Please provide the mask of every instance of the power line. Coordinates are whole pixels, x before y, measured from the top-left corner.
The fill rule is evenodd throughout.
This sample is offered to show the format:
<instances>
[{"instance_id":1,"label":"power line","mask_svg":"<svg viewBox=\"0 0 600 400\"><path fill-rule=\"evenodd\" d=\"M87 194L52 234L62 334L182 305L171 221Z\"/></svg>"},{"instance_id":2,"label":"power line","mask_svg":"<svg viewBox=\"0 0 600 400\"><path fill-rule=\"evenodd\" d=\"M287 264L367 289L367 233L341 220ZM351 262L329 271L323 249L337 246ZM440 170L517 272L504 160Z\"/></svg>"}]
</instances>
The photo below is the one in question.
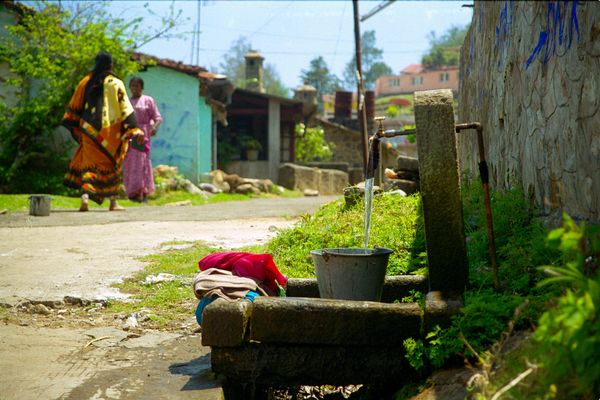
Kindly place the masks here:
<instances>
[{"instance_id":1,"label":"power line","mask_svg":"<svg viewBox=\"0 0 600 400\"><path fill-rule=\"evenodd\" d=\"M281 8L278 12L274 14L259 28L249 35L249 39L251 39L253 35L259 32L260 31L269 24L272 20L278 16L285 10L289 8L293 2L294 1L289 1L286 6Z\"/></svg>"},{"instance_id":2,"label":"power line","mask_svg":"<svg viewBox=\"0 0 600 400\"><path fill-rule=\"evenodd\" d=\"M272 33L266 32L262 32L240 29L230 28L226 28L219 26L214 26L205 24L204 27L206 33L206 28L211 28L216 30L220 30L236 32L245 33L251 32L253 35L257 35L277 37L281 38L302 39L313 41L332 42L353 43L353 40L347 39L332 39L320 37L310 36L303 36L284 34ZM377 44L409 44L413 42L409 41L403 41L391 40L389 41L384 41Z\"/></svg>"},{"instance_id":3,"label":"power line","mask_svg":"<svg viewBox=\"0 0 600 400\"><path fill-rule=\"evenodd\" d=\"M298 55L298 56L305 55L312 55L316 54L323 55L334 55L338 52L327 52L313 51L309 52L291 51L265 51L261 50L261 54L267 54ZM397 51L386 51L385 54L421 54L427 50L399 50ZM201 48L200 50L208 52L216 52L221 53L230 51L227 49L215 49ZM345 51L341 54L355 54L351 51Z\"/></svg>"},{"instance_id":4,"label":"power line","mask_svg":"<svg viewBox=\"0 0 600 400\"><path fill-rule=\"evenodd\" d=\"M360 21L363 22L367 19L383 9L388 6L392 4L395 0L388 0L381 3L375 8L360 18Z\"/></svg>"},{"instance_id":5,"label":"power line","mask_svg":"<svg viewBox=\"0 0 600 400\"><path fill-rule=\"evenodd\" d=\"M337 54L338 45L340 40L342 27L343 27L345 13L347 2L345 2L344 5L341 18L337 37L331 64L331 68L334 68L335 59Z\"/></svg>"}]
</instances>

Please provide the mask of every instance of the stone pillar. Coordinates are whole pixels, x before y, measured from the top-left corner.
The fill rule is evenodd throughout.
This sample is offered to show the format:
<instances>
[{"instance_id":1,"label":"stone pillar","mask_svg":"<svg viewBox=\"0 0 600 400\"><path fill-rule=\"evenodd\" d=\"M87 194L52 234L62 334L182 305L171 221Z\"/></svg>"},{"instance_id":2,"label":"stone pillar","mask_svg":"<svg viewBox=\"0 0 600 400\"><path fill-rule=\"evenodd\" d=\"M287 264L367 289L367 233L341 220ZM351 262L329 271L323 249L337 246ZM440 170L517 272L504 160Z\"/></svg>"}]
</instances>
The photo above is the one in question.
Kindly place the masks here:
<instances>
[{"instance_id":1,"label":"stone pillar","mask_svg":"<svg viewBox=\"0 0 600 400\"><path fill-rule=\"evenodd\" d=\"M453 97L450 89L416 92L414 96L414 106L419 165L421 194L427 246L430 292L438 291L450 295L458 295L463 293L468 280L468 264L465 239L457 157L454 114L453 109Z\"/></svg>"}]
</instances>

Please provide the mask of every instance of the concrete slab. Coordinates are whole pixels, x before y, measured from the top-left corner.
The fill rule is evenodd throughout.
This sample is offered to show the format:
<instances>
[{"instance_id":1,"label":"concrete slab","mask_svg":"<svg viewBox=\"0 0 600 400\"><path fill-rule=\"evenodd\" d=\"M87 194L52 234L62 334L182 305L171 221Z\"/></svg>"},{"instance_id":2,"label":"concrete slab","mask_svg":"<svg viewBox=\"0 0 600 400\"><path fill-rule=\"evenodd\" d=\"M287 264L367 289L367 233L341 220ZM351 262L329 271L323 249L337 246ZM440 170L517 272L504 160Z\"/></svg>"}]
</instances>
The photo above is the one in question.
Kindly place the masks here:
<instances>
[{"instance_id":1,"label":"concrete slab","mask_svg":"<svg viewBox=\"0 0 600 400\"><path fill-rule=\"evenodd\" d=\"M249 340L265 343L310 344L345 346L366 346L385 343L389 346L402 345L402 341L409 337L418 336L421 324L421 311L416 303L404 303L392 304L364 301L353 301L322 299L292 298L274 298L264 297L255 299L250 324L250 333Z\"/></svg>"}]
</instances>

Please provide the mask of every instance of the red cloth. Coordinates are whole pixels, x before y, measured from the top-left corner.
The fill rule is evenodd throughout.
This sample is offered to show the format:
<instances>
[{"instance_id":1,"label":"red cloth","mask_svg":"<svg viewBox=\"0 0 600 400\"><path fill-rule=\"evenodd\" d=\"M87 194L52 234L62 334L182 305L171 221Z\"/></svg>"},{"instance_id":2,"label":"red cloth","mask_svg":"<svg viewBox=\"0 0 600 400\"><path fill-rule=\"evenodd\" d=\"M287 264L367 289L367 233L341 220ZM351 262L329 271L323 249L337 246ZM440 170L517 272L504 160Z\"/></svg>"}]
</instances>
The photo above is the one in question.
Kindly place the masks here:
<instances>
[{"instance_id":1,"label":"red cloth","mask_svg":"<svg viewBox=\"0 0 600 400\"><path fill-rule=\"evenodd\" d=\"M255 254L244 252L218 252L206 256L198 262L199 269L202 271L212 268L217 268L231 271L234 275L253 278L263 282L268 289L277 294L277 282L285 289L287 279L277 268L270 254Z\"/></svg>"}]
</instances>

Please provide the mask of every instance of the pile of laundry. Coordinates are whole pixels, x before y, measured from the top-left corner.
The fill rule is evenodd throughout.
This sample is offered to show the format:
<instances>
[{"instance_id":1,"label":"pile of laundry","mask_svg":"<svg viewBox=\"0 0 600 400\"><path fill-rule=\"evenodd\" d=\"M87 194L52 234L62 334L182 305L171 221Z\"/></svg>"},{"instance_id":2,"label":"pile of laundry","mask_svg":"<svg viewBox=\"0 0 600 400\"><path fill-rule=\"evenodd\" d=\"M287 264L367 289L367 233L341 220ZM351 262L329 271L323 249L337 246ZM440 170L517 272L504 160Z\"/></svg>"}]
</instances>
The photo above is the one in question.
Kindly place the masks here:
<instances>
[{"instance_id":1,"label":"pile of laundry","mask_svg":"<svg viewBox=\"0 0 600 400\"><path fill-rule=\"evenodd\" d=\"M246 299L252 301L258 296L285 296L287 278L279 271L270 254L256 254L245 252L218 252L206 256L199 261L198 265L201 272L195 277L193 285L196 298L200 300L195 313L198 324L202 325L202 312L207 305L218 298L233 301L239 299Z\"/></svg>"}]
</instances>

